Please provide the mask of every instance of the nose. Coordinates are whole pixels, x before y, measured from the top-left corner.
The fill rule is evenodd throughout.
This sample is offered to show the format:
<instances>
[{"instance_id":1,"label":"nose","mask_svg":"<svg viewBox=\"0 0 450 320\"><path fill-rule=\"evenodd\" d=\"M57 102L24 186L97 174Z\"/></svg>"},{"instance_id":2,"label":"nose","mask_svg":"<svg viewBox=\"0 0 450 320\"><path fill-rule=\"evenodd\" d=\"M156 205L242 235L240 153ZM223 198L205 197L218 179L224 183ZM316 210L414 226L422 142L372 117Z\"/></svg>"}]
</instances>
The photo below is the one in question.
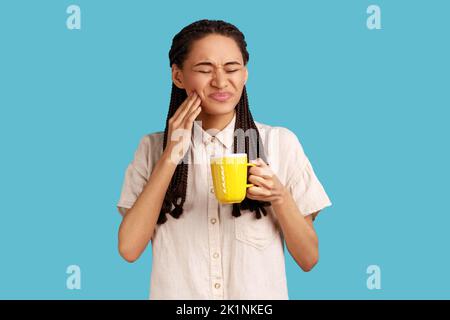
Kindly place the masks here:
<instances>
[{"instance_id":1,"label":"nose","mask_svg":"<svg viewBox=\"0 0 450 320\"><path fill-rule=\"evenodd\" d=\"M213 78L211 82L211 85L220 89L221 88L225 88L227 85L228 80L227 77L226 73L222 70L220 69L216 71L215 70Z\"/></svg>"}]
</instances>

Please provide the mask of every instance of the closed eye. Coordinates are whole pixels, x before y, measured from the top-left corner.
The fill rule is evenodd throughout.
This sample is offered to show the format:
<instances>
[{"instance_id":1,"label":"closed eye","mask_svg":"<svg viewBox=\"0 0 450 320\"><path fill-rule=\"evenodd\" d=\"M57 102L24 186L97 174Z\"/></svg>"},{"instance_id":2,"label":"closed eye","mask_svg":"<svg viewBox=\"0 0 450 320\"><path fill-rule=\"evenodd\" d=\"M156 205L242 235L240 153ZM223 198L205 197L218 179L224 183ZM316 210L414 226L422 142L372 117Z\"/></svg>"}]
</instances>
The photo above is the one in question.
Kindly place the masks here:
<instances>
[{"instance_id":1,"label":"closed eye","mask_svg":"<svg viewBox=\"0 0 450 320\"><path fill-rule=\"evenodd\" d=\"M203 73L207 74L212 72L211 71L207 71L199 70L197 72ZM228 70L225 72L229 73L232 73L240 70L238 69L234 70Z\"/></svg>"}]
</instances>

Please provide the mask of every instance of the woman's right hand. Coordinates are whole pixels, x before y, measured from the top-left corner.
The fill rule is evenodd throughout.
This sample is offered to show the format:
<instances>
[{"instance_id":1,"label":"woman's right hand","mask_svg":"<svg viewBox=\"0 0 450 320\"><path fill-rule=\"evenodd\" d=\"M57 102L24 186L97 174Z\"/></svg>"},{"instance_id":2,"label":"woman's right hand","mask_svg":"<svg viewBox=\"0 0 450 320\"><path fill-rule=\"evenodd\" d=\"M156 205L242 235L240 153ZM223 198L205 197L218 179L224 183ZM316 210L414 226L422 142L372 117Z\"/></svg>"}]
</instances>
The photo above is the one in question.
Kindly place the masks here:
<instances>
[{"instance_id":1,"label":"woman's right hand","mask_svg":"<svg viewBox=\"0 0 450 320\"><path fill-rule=\"evenodd\" d=\"M193 91L178 108L172 117L168 121L168 130L167 143L164 152L174 164L178 164L181 159L185 156L190 145L192 128L194 121L201 111L201 105L200 107L201 100L197 93Z\"/></svg>"}]
</instances>

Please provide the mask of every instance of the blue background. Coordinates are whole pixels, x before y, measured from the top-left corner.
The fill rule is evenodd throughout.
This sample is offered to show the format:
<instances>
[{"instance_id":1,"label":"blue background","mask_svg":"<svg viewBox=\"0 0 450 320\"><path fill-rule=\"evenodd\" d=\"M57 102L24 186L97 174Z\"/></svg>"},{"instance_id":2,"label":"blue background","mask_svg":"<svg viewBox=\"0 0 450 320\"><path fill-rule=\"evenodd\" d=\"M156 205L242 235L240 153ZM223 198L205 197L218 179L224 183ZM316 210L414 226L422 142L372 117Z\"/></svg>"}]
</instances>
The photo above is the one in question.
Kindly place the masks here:
<instances>
[{"instance_id":1,"label":"blue background","mask_svg":"<svg viewBox=\"0 0 450 320\"><path fill-rule=\"evenodd\" d=\"M449 171L449 22L450 3L446 1L230 1L219 5L209 1L77 1L2 1L0 5L0 135L1 139L0 182L1 207L0 238L1 255L0 276L0 298L47 299L148 299L151 265L151 246L135 264L126 263L117 252L117 233L121 218L116 208L125 170L142 135L164 129L171 85L168 53L172 38L182 27L198 19L223 19L236 25L245 34L250 54L248 90L251 111L257 121L289 128L297 134L334 205L321 213L315 223L320 241L320 263L309 273L303 273L286 251L290 299L388 299L449 298L449 210L447 206ZM371 3L381 6L382 30L369 30L366 26L367 8ZM66 268L73 263L81 267L82 290L68 290ZM81 30L68 30L66 9L72 3L81 7ZM381 290L368 290L366 268L373 263L381 268Z\"/></svg>"}]
</instances>

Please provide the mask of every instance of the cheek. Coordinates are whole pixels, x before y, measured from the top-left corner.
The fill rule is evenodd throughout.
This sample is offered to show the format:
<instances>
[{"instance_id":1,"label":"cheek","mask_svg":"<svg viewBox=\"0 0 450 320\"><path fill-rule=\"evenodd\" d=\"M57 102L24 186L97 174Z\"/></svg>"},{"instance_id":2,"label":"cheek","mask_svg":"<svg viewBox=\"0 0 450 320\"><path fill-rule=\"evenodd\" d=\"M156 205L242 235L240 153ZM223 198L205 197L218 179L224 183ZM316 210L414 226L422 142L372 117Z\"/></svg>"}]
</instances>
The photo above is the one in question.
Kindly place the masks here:
<instances>
[{"instance_id":1,"label":"cheek","mask_svg":"<svg viewBox=\"0 0 450 320\"><path fill-rule=\"evenodd\" d=\"M205 77L198 76L194 75L189 75L191 76L185 77L185 85L187 89L191 91L195 90L199 93L201 94L204 89L208 84L208 79Z\"/></svg>"},{"instance_id":2,"label":"cheek","mask_svg":"<svg viewBox=\"0 0 450 320\"><path fill-rule=\"evenodd\" d=\"M240 70L240 71L234 73L230 75L230 81L234 83L237 86L243 86L245 83L245 78L246 74L244 70Z\"/></svg>"}]
</instances>

